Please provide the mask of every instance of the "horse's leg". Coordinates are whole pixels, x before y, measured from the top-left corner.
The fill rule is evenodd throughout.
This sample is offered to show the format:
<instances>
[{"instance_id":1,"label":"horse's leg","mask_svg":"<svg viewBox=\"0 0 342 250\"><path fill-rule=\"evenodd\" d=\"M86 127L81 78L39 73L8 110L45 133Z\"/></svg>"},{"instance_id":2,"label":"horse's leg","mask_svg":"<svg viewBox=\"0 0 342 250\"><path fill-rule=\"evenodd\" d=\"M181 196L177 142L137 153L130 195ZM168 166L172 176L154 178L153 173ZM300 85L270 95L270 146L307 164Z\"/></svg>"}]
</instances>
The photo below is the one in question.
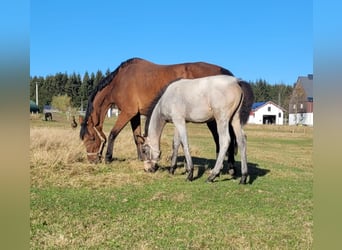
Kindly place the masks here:
<instances>
[{"instance_id":1,"label":"horse's leg","mask_svg":"<svg viewBox=\"0 0 342 250\"><path fill-rule=\"evenodd\" d=\"M141 126L140 113L138 113L131 119L130 124L131 122L131 127L133 132L134 140L136 145L138 158L140 160L142 160L142 145L138 139L141 134Z\"/></svg>"},{"instance_id":2,"label":"horse's leg","mask_svg":"<svg viewBox=\"0 0 342 250\"><path fill-rule=\"evenodd\" d=\"M229 145L227 155L228 153L228 168L229 174L234 175L235 171L234 167L235 159L234 155L235 153L235 137L234 132L230 124L229 127L229 132L231 139L231 141ZM219 136L218 136L216 120L211 120L213 121L207 122L207 125L209 129L212 134L216 147L216 157L218 157L219 152L220 148L219 143Z\"/></svg>"},{"instance_id":3,"label":"horse's leg","mask_svg":"<svg viewBox=\"0 0 342 250\"><path fill-rule=\"evenodd\" d=\"M174 120L173 122L176 128L177 129L181 144L182 144L184 153L186 159L187 165L187 171L188 173L187 180L192 181L193 179L193 171L194 169L191 156L190 153L187 137L187 133L185 121L184 120L178 121L180 120Z\"/></svg>"},{"instance_id":4,"label":"horse's leg","mask_svg":"<svg viewBox=\"0 0 342 250\"><path fill-rule=\"evenodd\" d=\"M218 135L216 121L214 120L207 122L207 125L213 137L215 143L216 149L216 156L218 155L219 151L219 137Z\"/></svg>"},{"instance_id":5,"label":"horse's leg","mask_svg":"<svg viewBox=\"0 0 342 250\"><path fill-rule=\"evenodd\" d=\"M171 162L170 173L173 174L174 174L176 167L178 152L178 151L180 144L180 137L178 132L176 128L175 128L173 141L172 148L172 153Z\"/></svg>"},{"instance_id":6,"label":"horse's leg","mask_svg":"<svg viewBox=\"0 0 342 250\"><path fill-rule=\"evenodd\" d=\"M230 137L228 127L228 120L222 120L224 121L217 122L217 125L219 136L220 150L216 161L215 166L212 171L210 176L208 177L207 181L213 182L212 181L219 175L223 165L223 161L228 148L228 146L230 142Z\"/></svg>"},{"instance_id":7,"label":"horse's leg","mask_svg":"<svg viewBox=\"0 0 342 250\"><path fill-rule=\"evenodd\" d=\"M246 140L246 136L242 127L239 119L233 119L232 124L236 137L237 143L239 147L241 156L241 172L242 176L241 177L240 184L246 184L247 176L248 176L247 159L246 149L247 147Z\"/></svg>"},{"instance_id":8,"label":"horse's leg","mask_svg":"<svg viewBox=\"0 0 342 250\"><path fill-rule=\"evenodd\" d=\"M233 129L230 123L229 126L229 130L230 140L231 138L229 145L227 154L228 156L228 161L227 159L228 165L228 170L229 174L233 176L234 175L236 171L235 170L235 165L234 167L235 161L235 155L237 152L236 137Z\"/></svg>"},{"instance_id":9,"label":"horse's leg","mask_svg":"<svg viewBox=\"0 0 342 250\"><path fill-rule=\"evenodd\" d=\"M134 116L135 115L131 115L124 112L121 112L119 115L117 120L108 137L108 143L107 150L105 158L105 163L109 163L113 161L113 156L112 158L113 151L114 141L117 136L126 125Z\"/></svg>"}]
</instances>

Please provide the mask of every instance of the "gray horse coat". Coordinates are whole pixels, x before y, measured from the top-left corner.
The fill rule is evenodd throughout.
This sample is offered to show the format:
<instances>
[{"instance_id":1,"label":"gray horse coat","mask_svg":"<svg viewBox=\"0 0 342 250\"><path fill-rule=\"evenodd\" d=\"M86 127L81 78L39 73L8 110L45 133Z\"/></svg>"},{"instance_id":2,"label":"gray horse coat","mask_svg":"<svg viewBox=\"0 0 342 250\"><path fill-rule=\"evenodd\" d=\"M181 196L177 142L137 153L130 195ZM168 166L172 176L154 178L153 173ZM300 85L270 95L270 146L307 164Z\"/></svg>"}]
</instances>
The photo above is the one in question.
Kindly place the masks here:
<instances>
[{"instance_id":1,"label":"gray horse coat","mask_svg":"<svg viewBox=\"0 0 342 250\"><path fill-rule=\"evenodd\" d=\"M214 168L207 181L212 181L218 176L223 165L223 161L230 142L230 137L228 127L230 122L233 128L241 154L241 167L242 177L240 183L246 183L247 169L246 144L246 140L240 119L240 110L244 95L238 81L235 77L223 75L219 75L193 79L183 79L170 83L161 95L159 100L155 103L151 115L147 117L146 126L147 133L144 139L143 153L145 159L144 164L145 170L150 171L154 169L156 163L159 159L160 151L160 139L162 131L166 123L170 122L174 123L176 130L173 145L173 153L171 161L171 171L173 174L175 166L178 148L180 144L183 146L184 154L187 162L188 180L193 180L193 164L191 159L187 137L186 122L203 123L215 119L217 124L217 129L219 137L220 150Z\"/></svg>"}]
</instances>

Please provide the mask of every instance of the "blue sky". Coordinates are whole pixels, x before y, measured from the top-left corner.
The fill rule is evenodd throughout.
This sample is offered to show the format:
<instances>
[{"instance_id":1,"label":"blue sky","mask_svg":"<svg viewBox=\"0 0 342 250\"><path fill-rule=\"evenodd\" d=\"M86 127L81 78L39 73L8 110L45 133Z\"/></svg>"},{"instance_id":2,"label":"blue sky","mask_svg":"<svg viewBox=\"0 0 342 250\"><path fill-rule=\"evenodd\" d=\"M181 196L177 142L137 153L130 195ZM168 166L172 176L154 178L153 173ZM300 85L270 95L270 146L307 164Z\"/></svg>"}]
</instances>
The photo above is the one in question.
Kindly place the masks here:
<instances>
[{"instance_id":1,"label":"blue sky","mask_svg":"<svg viewBox=\"0 0 342 250\"><path fill-rule=\"evenodd\" d=\"M44 76L58 72L77 73L83 75L85 71L91 72L113 70L122 62L132 57L140 57L161 64L201 61L217 64L231 70L237 77L253 81L262 78L272 84L280 83L293 84L299 75L306 75L313 72L313 2L308 0L297 1L293 0L282 1L262 0L256 1L250 0L235 1L219 0L203 1L199 0L145 1L112 1L108 0L86 1L53 1L31 0L30 36L30 76Z\"/></svg>"}]
</instances>

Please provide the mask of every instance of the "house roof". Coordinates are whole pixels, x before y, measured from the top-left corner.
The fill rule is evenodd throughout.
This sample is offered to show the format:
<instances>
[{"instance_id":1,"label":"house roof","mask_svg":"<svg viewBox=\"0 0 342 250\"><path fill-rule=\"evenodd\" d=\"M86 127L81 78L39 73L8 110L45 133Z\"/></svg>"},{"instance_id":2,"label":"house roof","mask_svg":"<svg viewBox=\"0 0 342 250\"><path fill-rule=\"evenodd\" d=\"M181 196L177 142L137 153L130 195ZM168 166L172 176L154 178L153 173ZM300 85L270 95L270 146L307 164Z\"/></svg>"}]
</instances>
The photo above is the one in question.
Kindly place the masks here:
<instances>
[{"instance_id":1,"label":"house roof","mask_svg":"<svg viewBox=\"0 0 342 250\"><path fill-rule=\"evenodd\" d=\"M257 109L262 106L267 102L255 102L257 103L253 103L252 107L252 111L253 110Z\"/></svg>"},{"instance_id":2,"label":"house roof","mask_svg":"<svg viewBox=\"0 0 342 250\"><path fill-rule=\"evenodd\" d=\"M306 76L299 76L297 80L297 83L300 83L302 86L307 96L307 98L309 98L313 99L313 74L309 74Z\"/></svg>"},{"instance_id":3,"label":"house roof","mask_svg":"<svg viewBox=\"0 0 342 250\"><path fill-rule=\"evenodd\" d=\"M259 109L265 105L267 104L271 104L279 108L279 109L283 109L281 110L286 111L285 109L271 101L266 101L268 102L259 102L253 103L252 107L252 111L255 111Z\"/></svg>"}]
</instances>

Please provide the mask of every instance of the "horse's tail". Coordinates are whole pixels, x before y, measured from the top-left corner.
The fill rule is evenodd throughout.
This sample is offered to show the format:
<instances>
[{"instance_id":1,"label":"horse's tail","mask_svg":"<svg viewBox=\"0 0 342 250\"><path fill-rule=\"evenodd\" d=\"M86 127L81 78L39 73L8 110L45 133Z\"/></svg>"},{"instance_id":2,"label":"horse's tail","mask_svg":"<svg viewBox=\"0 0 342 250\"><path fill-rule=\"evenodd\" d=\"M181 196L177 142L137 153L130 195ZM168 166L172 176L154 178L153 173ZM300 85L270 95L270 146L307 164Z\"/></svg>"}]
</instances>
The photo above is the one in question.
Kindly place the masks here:
<instances>
[{"instance_id":1,"label":"horse's tail","mask_svg":"<svg viewBox=\"0 0 342 250\"><path fill-rule=\"evenodd\" d=\"M244 96L242 104L240 110L240 121L242 125L245 125L247 123L252 106L254 102L254 95L253 90L250 84L244 81L240 80L239 79L239 84L243 92Z\"/></svg>"}]
</instances>

